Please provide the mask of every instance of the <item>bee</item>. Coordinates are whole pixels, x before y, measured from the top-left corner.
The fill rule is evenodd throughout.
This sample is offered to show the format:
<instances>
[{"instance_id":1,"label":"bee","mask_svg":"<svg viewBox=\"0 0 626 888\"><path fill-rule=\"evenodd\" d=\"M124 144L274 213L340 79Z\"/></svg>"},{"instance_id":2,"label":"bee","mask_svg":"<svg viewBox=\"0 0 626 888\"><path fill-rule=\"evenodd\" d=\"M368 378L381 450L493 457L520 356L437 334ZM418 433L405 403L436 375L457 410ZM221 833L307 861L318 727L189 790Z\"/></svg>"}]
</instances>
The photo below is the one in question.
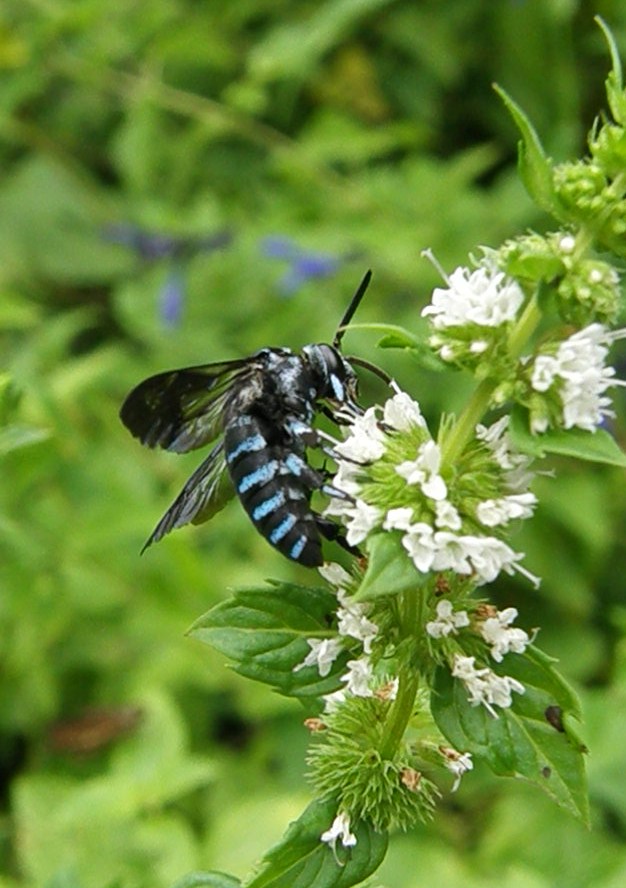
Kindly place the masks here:
<instances>
[{"instance_id":1,"label":"bee","mask_svg":"<svg viewBox=\"0 0 626 888\"><path fill-rule=\"evenodd\" d=\"M233 496L237 496L258 532L285 557L307 567L322 565L322 536L353 552L336 524L313 510L310 497L318 490L332 497L348 497L332 485L330 472L312 467L307 460L307 448L316 448L333 457L331 439L312 425L317 413L323 413L339 425L346 424L363 412L357 401L358 382L353 365L370 370L390 384L390 377L377 366L357 357L345 358L340 351L341 339L367 289L371 276L368 270L353 297L331 343L306 344L298 355L287 348L263 348L249 357L168 371L149 377L132 390L122 405L120 416L126 428L146 446L184 453L214 442L210 453L195 471L149 537L142 551L173 529L189 523L199 524L212 518Z\"/></svg>"}]
</instances>

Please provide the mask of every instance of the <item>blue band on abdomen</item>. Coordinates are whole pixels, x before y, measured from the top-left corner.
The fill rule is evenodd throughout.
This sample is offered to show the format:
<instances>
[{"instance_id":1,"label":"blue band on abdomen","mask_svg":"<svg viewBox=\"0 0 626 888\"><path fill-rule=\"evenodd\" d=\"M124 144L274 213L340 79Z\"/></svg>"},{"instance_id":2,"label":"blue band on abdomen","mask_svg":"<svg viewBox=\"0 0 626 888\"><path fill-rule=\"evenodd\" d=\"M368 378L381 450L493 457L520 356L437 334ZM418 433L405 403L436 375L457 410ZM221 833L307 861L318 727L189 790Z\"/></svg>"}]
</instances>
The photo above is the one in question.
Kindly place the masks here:
<instances>
[{"instance_id":1,"label":"blue band on abdomen","mask_svg":"<svg viewBox=\"0 0 626 888\"><path fill-rule=\"evenodd\" d=\"M277 543L286 536L296 523L298 518L293 514L288 514L281 522L278 526L273 529L269 536L269 541L273 544Z\"/></svg>"},{"instance_id":2,"label":"blue band on abdomen","mask_svg":"<svg viewBox=\"0 0 626 888\"><path fill-rule=\"evenodd\" d=\"M232 463L237 457L244 453L257 452L265 448L267 443L265 439L259 432L246 438L237 444L234 449L226 453L226 459L228 463Z\"/></svg>"},{"instance_id":3,"label":"blue band on abdomen","mask_svg":"<svg viewBox=\"0 0 626 888\"><path fill-rule=\"evenodd\" d=\"M251 513L251 517L254 522L258 522L269 515L277 508L285 503L285 497L283 491L279 491L269 498L261 502Z\"/></svg>"},{"instance_id":4,"label":"blue band on abdomen","mask_svg":"<svg viewBox=\"0 0 626 888\"><path fill-rule=\"evenodd\" d=\"M298 559L305 547L307 543L307 537L302 534L293 546L289 553L289 557L294 560Z\"/></svg>"},{"instance_id":5,"label":"blue band on abdomen","mask_svg":"<svg viewBox=\"0 0 626 888\"><path fill-rule=\"evenodd\" d=\"M256 486L261 486L273 479L278 469L278 461L272 460L254 470L243 477L237 484L237 493L242 494Z\"/></svg>"}]
</instances>

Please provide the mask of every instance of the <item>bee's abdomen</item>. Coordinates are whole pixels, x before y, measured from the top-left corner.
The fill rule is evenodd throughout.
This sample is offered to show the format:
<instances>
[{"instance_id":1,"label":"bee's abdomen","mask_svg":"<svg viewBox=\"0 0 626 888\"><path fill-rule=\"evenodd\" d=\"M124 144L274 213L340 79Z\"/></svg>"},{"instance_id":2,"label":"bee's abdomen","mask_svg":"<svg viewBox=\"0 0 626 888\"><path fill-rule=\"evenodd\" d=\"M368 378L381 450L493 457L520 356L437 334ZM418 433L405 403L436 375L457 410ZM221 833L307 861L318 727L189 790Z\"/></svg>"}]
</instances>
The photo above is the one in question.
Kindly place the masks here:
<instances>
[{"instance_id":1,"label":"bee's abdomen","mask_svg":"<svg viewBox=\"0 0 626 888\"><path fill-rule=\"evenodd\" d=\"M285 443L281 443L261 419L255 416L241 415L226 427L224 438L226 458L230 475L238 497L255 526L265 539L285 556L306 566L320 566L323 562L320 533L309 503L312 490L323 484L322 477Z\"/></svg>"}]
</instances>

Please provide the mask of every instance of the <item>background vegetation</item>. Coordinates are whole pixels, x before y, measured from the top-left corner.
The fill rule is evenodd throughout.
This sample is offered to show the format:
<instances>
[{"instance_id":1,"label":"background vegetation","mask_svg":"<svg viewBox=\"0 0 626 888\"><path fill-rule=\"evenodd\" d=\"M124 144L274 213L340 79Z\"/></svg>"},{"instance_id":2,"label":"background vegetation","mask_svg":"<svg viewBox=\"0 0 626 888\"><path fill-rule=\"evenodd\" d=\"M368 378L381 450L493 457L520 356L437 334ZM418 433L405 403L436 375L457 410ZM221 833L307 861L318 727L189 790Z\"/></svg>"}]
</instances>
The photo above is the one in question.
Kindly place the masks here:
<instances>
[{"instance_id":1,"label":"background vegetation","mask_svg":"<svg viewBox=\"0 0 626 888\"><path fill-rule=\"evenodd\" d=\"M233 588L275 577L313 583L316 579L272 552L234 504L205 528L180 530L139 558L141 544L199 459L142 450L120 424L117 413L125 393L144 376L165 368L237 357L269 344L297 346L329 338L366 266L375 277L360 319L416 324L437 274L418 254L428 246L450 270L480 244L496 246L509 235L544 224L515 177L515 130L490 85L496 80L525 108L553 157L577 157L601 102L609 58L593 14L602 14L626 55L626 8L617 0L448 0L328 0L322 2L183 0L3 0L0 17L0 888L165 888L190 870L216 868L243 875L306 803L303 711L228 671L220 656L184 637L190 623ZM542 508L517 541L529 568L544 577L540 592L514 580L499 585L498 604L518 606L527 627L542 626L541 642L583 693L594 827L589 833L532 789L475 772L443 803L432 826L397 838L373 886L453 888L616 888L626 883L626 610L624 605L626 488L622 471L563 462L538 484ZM436 376L386 352L382 360L432 417L461 403L465 382L459 374ZM348 350L379 361L371 334L355 331L345 337ZM382 396L376 382L367 381L364 400ZM626 430L619 417L613 430L624 445Z\"/></svg>"}]
</instances>

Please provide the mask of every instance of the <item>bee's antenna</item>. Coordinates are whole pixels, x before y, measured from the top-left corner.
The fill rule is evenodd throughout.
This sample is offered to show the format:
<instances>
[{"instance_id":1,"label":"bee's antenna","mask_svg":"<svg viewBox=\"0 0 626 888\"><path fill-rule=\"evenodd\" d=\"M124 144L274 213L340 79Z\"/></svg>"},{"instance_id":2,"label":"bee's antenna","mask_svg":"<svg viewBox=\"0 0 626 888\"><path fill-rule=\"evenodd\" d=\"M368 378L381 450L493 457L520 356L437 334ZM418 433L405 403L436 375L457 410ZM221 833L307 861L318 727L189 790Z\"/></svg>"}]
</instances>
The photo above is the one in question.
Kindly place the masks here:
<instances>
[{"instance_id":1,"label":"bee's antenna","mask_svg":"<svg viewBox=\"0 0 626 888\"><path fill-rule=\"evenodd\" d=\"M367 289L372 276L371 270L368 270L364 276L347 309L337 329L333 342L333 347L338 348L340 347L341 340Z\"/></svg>"},{"instance_id":2,"label":"bee's antenna","mask_svg":"<svg viewBox=\"0 0 626 888\"><path fill-rule=\"evenodd\" d=\"M381 368L374 364L364 359L354 356L348 356L347 361L351 364L362 367L377 376L393 389L395 384L393 378Z\"/></svg>"}]
</instances>

